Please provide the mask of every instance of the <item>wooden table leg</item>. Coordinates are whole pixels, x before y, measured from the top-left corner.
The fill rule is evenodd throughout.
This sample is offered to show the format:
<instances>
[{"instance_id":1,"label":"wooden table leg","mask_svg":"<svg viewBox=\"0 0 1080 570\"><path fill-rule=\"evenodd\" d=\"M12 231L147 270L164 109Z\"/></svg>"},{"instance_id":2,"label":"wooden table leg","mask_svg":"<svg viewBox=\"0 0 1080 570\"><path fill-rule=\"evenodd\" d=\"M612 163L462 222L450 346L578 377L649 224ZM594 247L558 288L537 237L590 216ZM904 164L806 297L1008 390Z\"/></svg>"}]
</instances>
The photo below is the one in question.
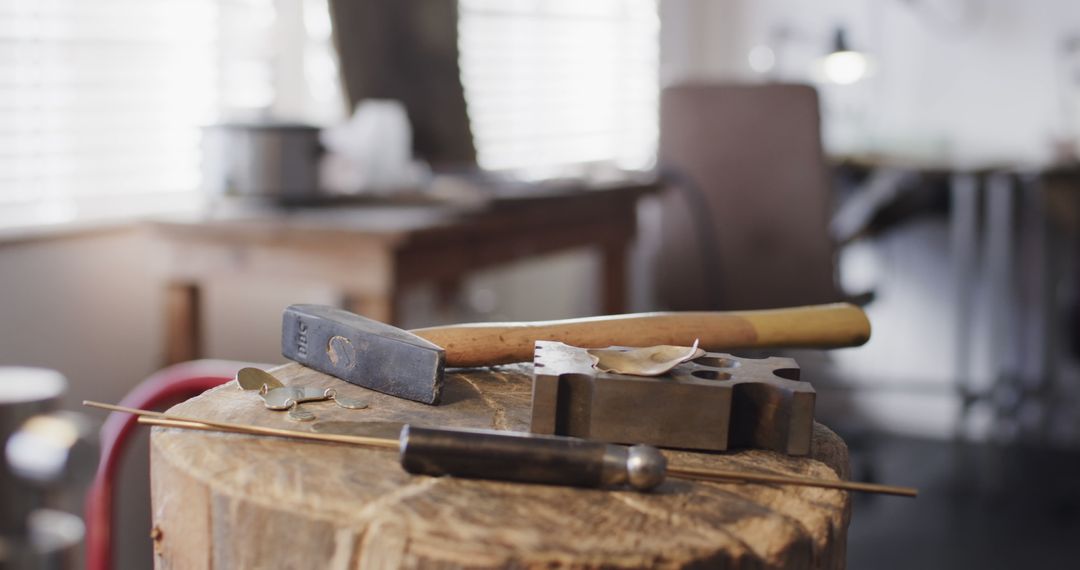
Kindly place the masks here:
<instances>
[{"instance_id":1,"label":"wooden table leg","mask_svg":"<svg viewBox=\"0 0 1080 570\"><path fill-rule=\"evenodd\" d=\"M201 357L201 346L200 291L197 283L189 282L171 282L166 286L165 297L165 366L195 359Z\"/></svg>"},{"instance_id":2,"label":"wooden table leg","mask_svg":"<svg viewBox=\"0 0 1080 570\"><path fill-rule=\"evenodd\" d=\"M626 312L627 265L628 245L625 241L616 243L604 245L602 249L601 302L603 314L620 314Z\"/></svg>"},{"instance_id":3,"label":"wooden table leg","mask_svg":"<svg viewBox=\"0 0 1080 570\"><path fill-rule=\"evenodd\" d=\"M397 301L396 295L392 294L383 295L346 293L341 304L346 310L386 324L397 325L398 316L396 311Z\"/></svg>"}]
</instances>

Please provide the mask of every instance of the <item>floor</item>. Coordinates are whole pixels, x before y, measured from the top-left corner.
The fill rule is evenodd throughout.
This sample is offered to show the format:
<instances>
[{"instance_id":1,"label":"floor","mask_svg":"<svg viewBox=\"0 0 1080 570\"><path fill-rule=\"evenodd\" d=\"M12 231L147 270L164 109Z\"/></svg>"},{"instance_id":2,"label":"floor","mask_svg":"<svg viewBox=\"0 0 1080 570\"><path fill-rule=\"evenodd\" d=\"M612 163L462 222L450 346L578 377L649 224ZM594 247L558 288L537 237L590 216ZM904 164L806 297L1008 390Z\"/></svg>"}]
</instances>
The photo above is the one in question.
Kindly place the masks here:
<instances>
[{"instance_id":1,"label":"floor","mask_svg":"<svg viewBox=\"0 0 1080 570\"><path fill-rule=\"evenodd\" d=\"M1080 452L1074 451L983 445L959 445L946 441L883 436L859 436L842 433L852 446L853 477L918 487L921 495L916 499L857 495L849 533L848 566L852 570L996 568L1080 568Z\"/></svg>"}]
</instances>

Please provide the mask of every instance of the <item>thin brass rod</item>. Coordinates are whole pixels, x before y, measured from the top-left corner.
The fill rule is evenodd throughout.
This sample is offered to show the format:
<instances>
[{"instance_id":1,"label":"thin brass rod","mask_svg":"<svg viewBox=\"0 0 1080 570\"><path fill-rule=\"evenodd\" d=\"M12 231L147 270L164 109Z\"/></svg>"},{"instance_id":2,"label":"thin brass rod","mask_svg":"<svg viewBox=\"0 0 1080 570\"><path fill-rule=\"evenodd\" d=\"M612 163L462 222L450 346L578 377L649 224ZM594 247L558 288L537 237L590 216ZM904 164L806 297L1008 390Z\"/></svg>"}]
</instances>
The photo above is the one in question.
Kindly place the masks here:
<instances>
[{"instance_id":1,"label":"thin brass rod","mask_svg":"<svg viewBox=\"0 0 1080 570\"><path fill-rule=\"evenodd\" d=\"M201 431L209 431L225 433L250 433L245 431L233 430L226 431L222 428L201 423L177 420L162 419L150 416L139 416L137 420L139 424L154 426L169 427Z\"/></svg>"},{"instance_id":2,"label":"thin brass rod","mask_svg":"<svg viewBox=\"0 0 1080 570\"><path fill-rule=\"evenodd\" d=\"M139 422L144 424L204 431L220 431L245 434L271 436L373 447L381 449L399 449L398 440L363 436L307 432L191 418L84 400L84 405L113 411L130 413L140 416ZM715 482L758 483L805 486L911 497L917 496L917 490L913 488L826 479L704 468L668 466L667 475L673 477L694 480Z\"/></svg>"},{"instance_id":3,"label":"thin brass rod","mask_svg":"<svg viewBox=\"0 0 1080 570\"><path fill-rule=\"evenodd\" d=\"M672 477L719 482L742 482L765 483L826 488L910 497L917 497L917 489L905 487L856 482L840 480L830 480L805 477L725 470L672 466L668 466L667 475Z\"/></svg>"},{"instance_id":4,"label":"thin brass rod","mask_svg":"<svg viewBox=\"0 0 1080 570\"><path fill-rule=\"evenodd\" d=\"M397 439L391 439L351 435L304 432L291 430L184 417L158 412L120 406L91 401L84 401L83 405L112 411L128 413L144 417L203 425L218 428L223 431L282 437L287 437L319 441L398 450L399 445Z\"/></svg>"}]
</instances>

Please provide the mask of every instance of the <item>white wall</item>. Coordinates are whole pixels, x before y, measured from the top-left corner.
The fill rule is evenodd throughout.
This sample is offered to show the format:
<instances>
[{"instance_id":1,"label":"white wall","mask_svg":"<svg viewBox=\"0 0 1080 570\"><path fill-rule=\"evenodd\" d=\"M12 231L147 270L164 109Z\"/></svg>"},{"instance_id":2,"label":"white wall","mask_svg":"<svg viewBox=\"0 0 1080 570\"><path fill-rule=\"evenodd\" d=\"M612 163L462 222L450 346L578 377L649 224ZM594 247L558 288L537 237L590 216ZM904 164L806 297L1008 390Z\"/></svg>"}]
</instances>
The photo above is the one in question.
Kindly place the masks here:
<instances>
[{"instance_id":1,"label":"white wall","mask_svg":"<svg viewBox=\"0 0 1080 570\"><path fill-rule=\"evenodd\" d=\"M659 4L661 24L661 84L666 85L685 80L741 77L746 72L744 60L739 54L745 52L744 46L748 44L744 27L747 10L753 8L752 4L738 1L692 0L661 0Z\"/></svg>"},{"instance_id":2,"label":"white wall","mask_svg":"<svg viewBox=\"0 0 1080 570\"><path fill-rule=\"evenodd\" d=\"M76 237L52 238L0 244L0 322L4 323L0 337L0 365L33 365L58 369L72 383L68 401L74 404L82 399L117 400L136 382L157 368L161 358L161 316L160 291L151 286L152 278L147 266L148 249L130 230L110 230Z\"/></svg>"},{"instance_id":3,"label":"white wall","mask_svg":"<svg viewBox=\"0 0 1080 570\"><path fill-rule=\"evenodd\" d=\"M1062 129L1063 116L1058 92L1059 70L1056 59L1062 37L1080 33L1080 3L1070 0L963 0L941 1L917 0L735 0L727 1L663 0L666 81L696 78L757 80L746 61L749 50L757 44L774 44L783 79L808 79L811 60L828 50L834 27L844 25L852 46L870 53L876 61L876 76L851 89L825 89L826 110L836 111L841 101L849 106L846 118L836 112L825 118L834 131L845 118L858 126L840 142L846 150L870 147L918 155L951 156L962 160L992 158L1038 158L1050 151L1050 139ZM786 27L792 39L776 46L774 30Z\"/></svg>"}]
</instances>

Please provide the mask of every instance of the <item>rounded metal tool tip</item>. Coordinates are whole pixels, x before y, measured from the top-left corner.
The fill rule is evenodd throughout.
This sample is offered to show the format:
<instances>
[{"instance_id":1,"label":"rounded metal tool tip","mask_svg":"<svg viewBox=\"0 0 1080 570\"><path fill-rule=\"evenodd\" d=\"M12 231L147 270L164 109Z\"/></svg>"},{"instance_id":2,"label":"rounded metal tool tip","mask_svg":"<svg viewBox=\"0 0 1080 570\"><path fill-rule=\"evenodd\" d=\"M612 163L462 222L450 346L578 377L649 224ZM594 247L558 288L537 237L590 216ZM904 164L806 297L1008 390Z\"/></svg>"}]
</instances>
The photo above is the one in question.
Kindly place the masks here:
<instances>
[{"instance_id":1,"label":"rounded metal tool tip","mask_svg":"<svg viewBox=\"0 0 1080 570\"><path fill-rule=\"evenodd\" d=\"M667 465L666 458L657 448L646 445L634 445L629 450L629 455L626 465L629 485L637 490L644 491L649 490L659 485L664 481Z\"/></svg>"}]
</instances>

